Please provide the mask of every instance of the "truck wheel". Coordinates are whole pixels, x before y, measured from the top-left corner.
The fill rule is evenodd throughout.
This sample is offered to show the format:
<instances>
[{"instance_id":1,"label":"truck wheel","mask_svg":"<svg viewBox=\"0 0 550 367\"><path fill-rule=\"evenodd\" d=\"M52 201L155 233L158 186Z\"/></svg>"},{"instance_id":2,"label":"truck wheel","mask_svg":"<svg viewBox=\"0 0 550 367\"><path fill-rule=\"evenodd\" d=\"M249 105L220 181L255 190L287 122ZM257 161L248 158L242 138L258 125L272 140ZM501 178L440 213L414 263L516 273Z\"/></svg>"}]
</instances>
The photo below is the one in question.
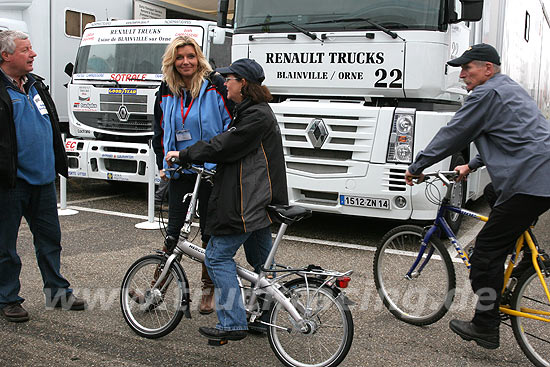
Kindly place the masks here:
<instances>
[{"instance_id":1,"label":"truck wheel","mask_svg":"<svg viewBox=\"0 0 550 367\"><path fill-rule=\"evenodd\" d=\"M453 191L451 197L451 204L458 207L463 207L466 201L467 191L467 184L464 180L454 185ZM462 216L456 213L448 211L445 215L445 219L455 234L457 233L460 228L462 220ZM466 164L464 157L461 153L457 153L452 156L450 165L449 169L452 170L457 166Z\"/></svg>"}]
</instances>

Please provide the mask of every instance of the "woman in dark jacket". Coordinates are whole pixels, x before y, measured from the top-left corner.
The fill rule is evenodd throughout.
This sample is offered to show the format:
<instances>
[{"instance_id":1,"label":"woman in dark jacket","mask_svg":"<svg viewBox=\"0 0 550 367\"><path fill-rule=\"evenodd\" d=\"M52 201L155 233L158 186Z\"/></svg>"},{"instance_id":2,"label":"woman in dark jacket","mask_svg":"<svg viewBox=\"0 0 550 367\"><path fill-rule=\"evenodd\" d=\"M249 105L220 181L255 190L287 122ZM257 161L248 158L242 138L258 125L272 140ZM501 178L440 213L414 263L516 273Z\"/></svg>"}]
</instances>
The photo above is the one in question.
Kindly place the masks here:
<instances>
[{"instance_id":1,"label":"woman in dark jacket","mask_svg":"<svg viewBox=\"0 0 550 367\"><path fill-rule=\"evenodd\" d=\"M169 173L165 173L166 164L164 152L183 149L190 146L197 141L203 140L207 141L226 129L231 120L225 97L225 89L222 76L213 75L211 67L196 41L190 36L177 36L167 47L162 61L163 81L159 89L155 103L155 119L153 145L156 155L161 180L168 180ZM166 231L165 251L171 252L176 245L187 213L189 201L183 202L184 195L193 191L196 175L191 172L186 172L169 180L169 197L168 223ZM201 276L202 284L202 296L198 311L202 314L212 313L214 309L213 284L204 265ZM204 184L199 193L199 211L206 215L211 186ZM209 239L204 230L204 215L200 219L201 238L205 249ZM214 165L206 163L206 167L212 169Z\"/></svg>"},{"instance_id":2,"label":"woman in dark jacket","mask_svg":"<svg viewBox=\"0 0 550 367\"><path fill-rule=\"evenodd\" d=\"M275 116L267 102L272 99L269 90L261 84L265 77L262 67L252 59L239 59L226 68L216 70L226 77L227 97L236 103L233 118L227 131L216 136L208 142L200 141L183 150L167 152L166 160L176 156L182 162L202 163L206 161L218 164L208 208L206 232L211 238L206 250L205 262L216 289L218 323L215 328L200 327L200 333L210 338L223 338L238 341L246 336L247 325L246 312L241 300L235 265L233 258L240 246L244 245L247 260L257 273L266 260L272 244L270 226L272 221L266 208L269 204L288 204L285 163L280 132Z\"/></svg>"}]
</instances>

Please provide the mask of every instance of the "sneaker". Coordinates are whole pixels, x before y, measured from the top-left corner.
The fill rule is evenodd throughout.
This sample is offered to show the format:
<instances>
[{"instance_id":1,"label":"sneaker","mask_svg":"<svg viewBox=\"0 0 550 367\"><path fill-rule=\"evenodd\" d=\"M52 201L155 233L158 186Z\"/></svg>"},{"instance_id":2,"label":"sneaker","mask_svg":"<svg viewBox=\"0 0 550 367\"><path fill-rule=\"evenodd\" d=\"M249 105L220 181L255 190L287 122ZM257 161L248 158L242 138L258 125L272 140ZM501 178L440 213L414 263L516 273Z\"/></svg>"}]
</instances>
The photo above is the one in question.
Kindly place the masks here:
<instances>
[{"instance_id":1,"label":"sneaker","mask_svg":"<svg viewBox=\"0 0 550 367\"><path fill-rule=\"evenodd\" d=\"M81 310L86 310L87 304L84 299L78 298L71 293L69 293L59 297L56 297L52 300L46 302L46 308L50 309L55 308L60 308L64 310L74 310L72 311Z\"/></svg>"},{"instance_id":2,"label":"sneaker","mask_svg":"<svg viewBox=\"0 0 550 367\"><path fill-rule=\"evenodd\" d=\"M22 307L20 303L10 303L0 310L0 312L5 319L10 322L25 322L29 320L29 315L27 311Z\"/></svg>"}]
</instances>

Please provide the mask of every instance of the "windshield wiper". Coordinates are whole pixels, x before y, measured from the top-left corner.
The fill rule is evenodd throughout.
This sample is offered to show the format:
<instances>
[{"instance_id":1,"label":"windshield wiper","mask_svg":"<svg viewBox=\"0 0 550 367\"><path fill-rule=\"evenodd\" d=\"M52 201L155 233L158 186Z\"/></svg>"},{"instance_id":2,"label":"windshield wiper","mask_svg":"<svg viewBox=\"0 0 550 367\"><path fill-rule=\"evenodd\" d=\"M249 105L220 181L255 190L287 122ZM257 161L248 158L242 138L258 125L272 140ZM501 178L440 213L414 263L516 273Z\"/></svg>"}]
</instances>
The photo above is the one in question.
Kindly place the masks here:
<instances>
[{"instance_id":1,"label":"windshield wiper","mask_svg":"<svg viewBox=\"0 0 550 367\"><path fill-rule=\"evenodd\" d=\"M377 23L372 21L367 18L342 18L344 19L339 19L320 21L305 23L308 24L319 24L328 23L351 22L357 22L361 21L369 23L371 25L387 34L394 39L399 37L401 40L402 38L392 31L387 28L384 27Z\"/></svg>"},{"instance_id":2,"label":"windshield wiper","mask_svg":"<svg viewBox=\"0 0 550 367\"><path fill-rule=\"evenodd\" d=\"M317 39L317 38L316 34L312 33L305 29L297 25L291 21L279 21L275 22L267 22L248 25L238 27L239 29L241 28L260 27L274 25L283 25L281 24L289 25L295 29L306 35L312 39L313 40Z\"/></svg>"}]
</instances>

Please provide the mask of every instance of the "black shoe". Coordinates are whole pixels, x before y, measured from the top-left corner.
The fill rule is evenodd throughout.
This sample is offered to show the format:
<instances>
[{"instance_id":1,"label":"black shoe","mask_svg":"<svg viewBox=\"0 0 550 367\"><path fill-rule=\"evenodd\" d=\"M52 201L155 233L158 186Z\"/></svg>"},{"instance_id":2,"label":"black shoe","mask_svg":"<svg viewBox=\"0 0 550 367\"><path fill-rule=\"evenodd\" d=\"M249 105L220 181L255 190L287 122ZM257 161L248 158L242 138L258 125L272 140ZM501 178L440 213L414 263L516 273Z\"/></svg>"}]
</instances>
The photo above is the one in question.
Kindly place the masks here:
<instances>
[{"instance_id":1,"label":"black shoe","mask_svg":"<svg viewBox=\"0 0 550 367\"><path fill-rule=\"evenodd\" d=\"M497 349L499 346L499 328L484 328L477 326L471 322L463 321L454 319L450 321L449 326L451 330L457 334L463 339L469 341L473 340L481 347L489 349Z\"/></svg>"},{"instance_id":2,"label":"black shoe","mask_svg":"<svg viewBox=\"0 0 550 367\"><path fill-rule=\"evenodd\" d=\"M247 330L238 330L228 331L220 330L215 328L203 327L199 327L199 333L204 336L210 339L217 340L240 340L244 339L247 335Z\"/></svg>"},{"instance_id":3,"label":"black shoe","mask_svg":"<svg viewBox=\"0 0 550 367\"><path fill-rule=\"evenodd\" d=\"M25 322L29 320L29 316L27 311L22 307L20 303L11 303L2 308L0 312L4 318L8 321L13 322Z\"/></svg>"},{"instance_id":4,"label":"black shoe","mask_svg":"<svg viewBox=\"0 0 550 367\"><path fill-rule=\"evenodd\" d=\"M50 309L53 308L60 308L64 310L71 310L75 311L84 310L87 308L87 304L85 300L76 297L71 293L62 296L56 297L52 300L46 302L46 308Z\"/></svg>"}]
</instances>

